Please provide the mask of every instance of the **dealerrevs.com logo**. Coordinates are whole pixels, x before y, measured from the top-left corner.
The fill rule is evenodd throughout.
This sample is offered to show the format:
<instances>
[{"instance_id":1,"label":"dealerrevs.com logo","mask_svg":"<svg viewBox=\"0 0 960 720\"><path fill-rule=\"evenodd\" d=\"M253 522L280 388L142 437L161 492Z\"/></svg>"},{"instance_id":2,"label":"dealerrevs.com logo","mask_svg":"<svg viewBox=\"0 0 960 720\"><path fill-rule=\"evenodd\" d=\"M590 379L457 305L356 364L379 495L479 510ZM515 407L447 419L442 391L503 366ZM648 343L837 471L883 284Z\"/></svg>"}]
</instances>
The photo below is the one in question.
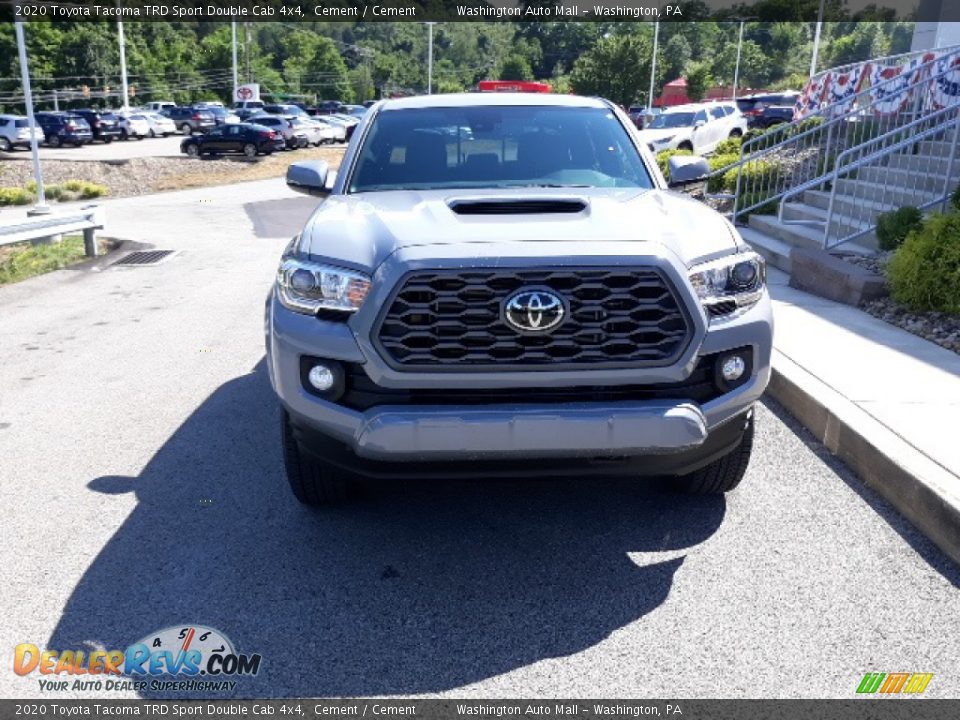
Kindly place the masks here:
<instances>
[{"instance_id":1,"label":"dealerrevs.com logo","mask_svg":"<svg viewBox=\"0 0 960 720\"><path fill-rule=\"evenodd\" d=\"M122 650L41 650L35 644L25 643L16 646L14 656L14 671L17 675L26 676L36 673L43 677L38 680L41 691L89 690L94 691L232 691L237 683L235 678L258 675L262 655L238 653L229 639L218 630L200 625L170 627L148 636Z\"/></svg>"}]
</instances>

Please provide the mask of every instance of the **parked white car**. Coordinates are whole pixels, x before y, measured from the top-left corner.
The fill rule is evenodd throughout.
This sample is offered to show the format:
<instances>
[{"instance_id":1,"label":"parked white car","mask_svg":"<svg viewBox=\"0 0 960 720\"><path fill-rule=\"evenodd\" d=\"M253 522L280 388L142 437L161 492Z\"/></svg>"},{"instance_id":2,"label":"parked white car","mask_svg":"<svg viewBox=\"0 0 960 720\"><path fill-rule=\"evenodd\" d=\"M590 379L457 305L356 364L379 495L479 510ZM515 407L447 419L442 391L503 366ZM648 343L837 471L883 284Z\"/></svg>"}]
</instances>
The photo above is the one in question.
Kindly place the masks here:
<instances>
[{"instance_id":1,"label":"parked white car","mask_svg":"<svg viewBox=\"0 0 960 720\"><path fill-rule=\"evenodd\" d=\"M720 142L730 137L742 136L747 131L747 121L733 102L718 102L706 104L695 104L681 105L665 109L662 113L654 117L644 129L638 132L641 139L654 152L673 149L687 149L698 155L712 153Z\"/></svg>"},{"instance_id":2,"label":"parked white car","mask_svg":"<svg viewBox=\"0 0 960 720\"><path fill-rule=\"evenodd\" d=\"M121 139L126 140L133 138L140 140L150 135L150 125L143 113L133 111L128 114L121 111L116 113L118 120L118 126L121 131Z\"/></svg>"},{"instance_id":3,"label":"parked white car","mask_svg":"<svg viewBox=\"0 0 960 720\"><path fill-rule=\"evenodd\" d=\"M24 116L14 115L0 115L0 151L8 152L17 147L29 148L31 144L31 137L28 118ZM35 131L35 136L38 143L43 143L45 139L43 131L38 125Z\"/></svg>"},{"instance_id":4,"label":"parked white car","mask_svg":"<svg viewBox=\"0 0 960 720\"><path fill-rule=\"evenodd\" d=\"M175 124L170 118L155 112L144 112L143 114L149 126L149 133L150 137L168 136L176 133L177 131Z\"/></svg>"},{"instance_id":5,"label":"parked white car","mask_svg":"<svg viewBox=\"0 0 960 720\"><path fill-rule=\"evenodd\" d=\"M326 143L341 143L346 142L347 136L347 131L345 126L340 124L325 121L325 116L312 117L304 118L305 121L314 124L320 129L321 135L321 142Z\"/></svg>"},{"instance_id":6,"label":"parked white car","mask_svg":"<svg viewBox=\"0 0 960 720\"><path fill-rule=\"evenodd\" d=\"M169 101L154 101L146 104L144 109L150 112L158 113L170 107L175 107L176 103Z\"/></svg>"}]
</instances>

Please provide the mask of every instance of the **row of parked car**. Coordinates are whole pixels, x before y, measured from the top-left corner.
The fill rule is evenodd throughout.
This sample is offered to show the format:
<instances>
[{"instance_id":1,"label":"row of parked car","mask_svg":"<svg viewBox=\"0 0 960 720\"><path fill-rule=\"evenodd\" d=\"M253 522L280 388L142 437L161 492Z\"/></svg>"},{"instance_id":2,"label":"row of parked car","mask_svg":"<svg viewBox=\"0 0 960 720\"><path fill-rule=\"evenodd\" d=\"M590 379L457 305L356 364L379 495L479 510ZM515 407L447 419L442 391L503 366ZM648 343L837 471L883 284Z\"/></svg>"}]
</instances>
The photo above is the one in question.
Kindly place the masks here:
<instances>
[{"instance_id":1,"label":"row of parked car","mask_svg":"<svg viewBox=\"0 0 960 720\"><path fill-rule=\"evenodd\" d=\"M199 135L192 135L181 142L181 152L193 156L214 155L236 152L252 157L280 150L289 150L328 143L343 143L349 140L362 114L332 113L313 116L297 105L267 105L259 104L235 108L233 112L242 113L242 119L205 130Z\"/></svg>"},{"instance_id":2,"label":"row of parked car","mask_svg":"<svg viewBox=\"0 0 960 720\"><path fill-rule=\"evenodd\" d=\"M258 101L239 103L235 108L227 109L220 103L210 102L179 106L173 102L150 102L146 107L127 110L83 109L64 111L35 112L37 141L55 148L67 145L80 146L97 141L105 143L121 140L165 137L179 132L191 136L196 133L205 133L253 119L281 135L288 149L324 143L342 143L348 140L366 109L362 106L331 106L312 108L313 114L298 105L268 104ZM28 148L32 141L28 118L16 115L0 115L0 151L8 152L18 147Z\"/></svg>"}]
</instances>

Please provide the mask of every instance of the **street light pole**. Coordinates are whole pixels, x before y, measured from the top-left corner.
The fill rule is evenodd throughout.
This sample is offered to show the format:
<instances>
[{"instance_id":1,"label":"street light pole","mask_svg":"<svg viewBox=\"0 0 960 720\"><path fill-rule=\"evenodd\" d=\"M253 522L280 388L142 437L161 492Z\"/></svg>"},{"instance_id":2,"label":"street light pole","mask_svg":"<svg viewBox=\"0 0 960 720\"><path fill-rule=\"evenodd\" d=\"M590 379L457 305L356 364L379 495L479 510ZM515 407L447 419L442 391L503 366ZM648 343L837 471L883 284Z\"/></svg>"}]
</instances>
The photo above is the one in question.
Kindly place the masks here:
<instances>
[{"instance_id":1,"label":"street light pole","mask_svg":"<svg viewBox=\"0 0 960 720\"><path fill-rule=\"evenodd\" d=\"M737 95L737 91L739 79L739 73L745 20L741 19L740 21L735 70L732 93L732 100L736 101Z\"/></svg>"},{"instance_id":2,"label":"street light pole","mask_svg":"<svg viewBox=\"0 0 960 720\"><path fill-rule=\"evenodd\" d=\"M30 214L48 214L51 210L46 203L42 172L39 158L38 143L36 135L36 123L33 108L33 102L22 20L16 20L14 24L18 49L22 83L27 116L31 134L31 148L35 183L36 181L38 201Z\"/></svg>"},{"instance_id":3,"label":"street light pole","mask_svg":"<svg viewBox=\"0 0 960 720\"><path fill-rule=\"evenodd\" d=\"M237 95L238 85L238 74L237 51L237 34L236 21L232 19L231 23L232 45L232 69L233 91L233 102L235 102L239 99Z\"/></svg>"},{"instance_id":4,"label":"street light pole","mask_svg":"<svg viewBox=\"0 0 960 720\"><path fill-rule=\"evenodd\" d=\"M433 22L426 22L428 29L428 80L427 93L428 95L432 94L433 57L433 26L437 23Z\"/></svg>"},{"instance_id":5,"label":"street light pole","mask_svg":"<svg viewBox=\"0 0 960 720\"><path fill-rule=\"evenodd\" d=\"M823 20L825 0L820 0L817 23L816 22L815 33L810 69L810 75L811 79L816 73L816 70Z\"/></svg>"},{"instance_id":6,"label":"street light pole","mask_svg":"<svg viewBox=\"0 0 960 720\"><path fill-rule=\"evenodd\" d=\"M652 107L653 99L658 48L659 21L655 21L654 26L654 37L649 89L647 100L647 108L649 111Z\"/></svg>"},{"instance_id":7,"label":"street light pole","mask_svg":"<svg viewBox=\"0 0 960 720\"><path fill-rule=\"evenodd\" d=\"M124 111L129 111L129 103L127 70L125 52L125 40L122 20L117 22L119 49L121 72L122 106Z\"/></svg>"}]
</instances>

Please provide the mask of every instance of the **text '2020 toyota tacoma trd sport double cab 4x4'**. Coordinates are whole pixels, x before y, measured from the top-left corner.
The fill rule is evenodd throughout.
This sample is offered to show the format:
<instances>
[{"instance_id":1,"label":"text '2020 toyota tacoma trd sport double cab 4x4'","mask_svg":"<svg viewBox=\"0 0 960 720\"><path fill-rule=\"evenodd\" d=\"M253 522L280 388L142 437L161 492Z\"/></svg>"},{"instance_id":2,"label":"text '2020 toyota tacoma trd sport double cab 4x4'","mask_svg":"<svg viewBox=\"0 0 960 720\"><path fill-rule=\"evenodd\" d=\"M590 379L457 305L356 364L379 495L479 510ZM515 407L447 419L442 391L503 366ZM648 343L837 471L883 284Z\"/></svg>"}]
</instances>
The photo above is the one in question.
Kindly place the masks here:
<instances>
[{"instance_id":1,"label":"text '2020 toyota tacoma trd sport double cab 4x4'","mask_svg":"<svg viewBox=\"0 0 960 720\"><path fill-rule=\"evenodd\" d=\"M726 492L738 484L748 463L754 430L752 408L770 378L772 319L763 263L722 216L692 198L671 191L623 112L604 100L559 95L463 94L387 100L372 107L359 127L334 180L323 162L295 163L286 174L290 187L326 197L285 251L265 310L268 373L282 406L282 435L287 475L296 497L308 504L333 502L349 495L357 476L580 474L589 471L673 476L689 492ZM698 178L706 165L701 158L672 158L674 180Z\"/></svg>"}]
</instances>

